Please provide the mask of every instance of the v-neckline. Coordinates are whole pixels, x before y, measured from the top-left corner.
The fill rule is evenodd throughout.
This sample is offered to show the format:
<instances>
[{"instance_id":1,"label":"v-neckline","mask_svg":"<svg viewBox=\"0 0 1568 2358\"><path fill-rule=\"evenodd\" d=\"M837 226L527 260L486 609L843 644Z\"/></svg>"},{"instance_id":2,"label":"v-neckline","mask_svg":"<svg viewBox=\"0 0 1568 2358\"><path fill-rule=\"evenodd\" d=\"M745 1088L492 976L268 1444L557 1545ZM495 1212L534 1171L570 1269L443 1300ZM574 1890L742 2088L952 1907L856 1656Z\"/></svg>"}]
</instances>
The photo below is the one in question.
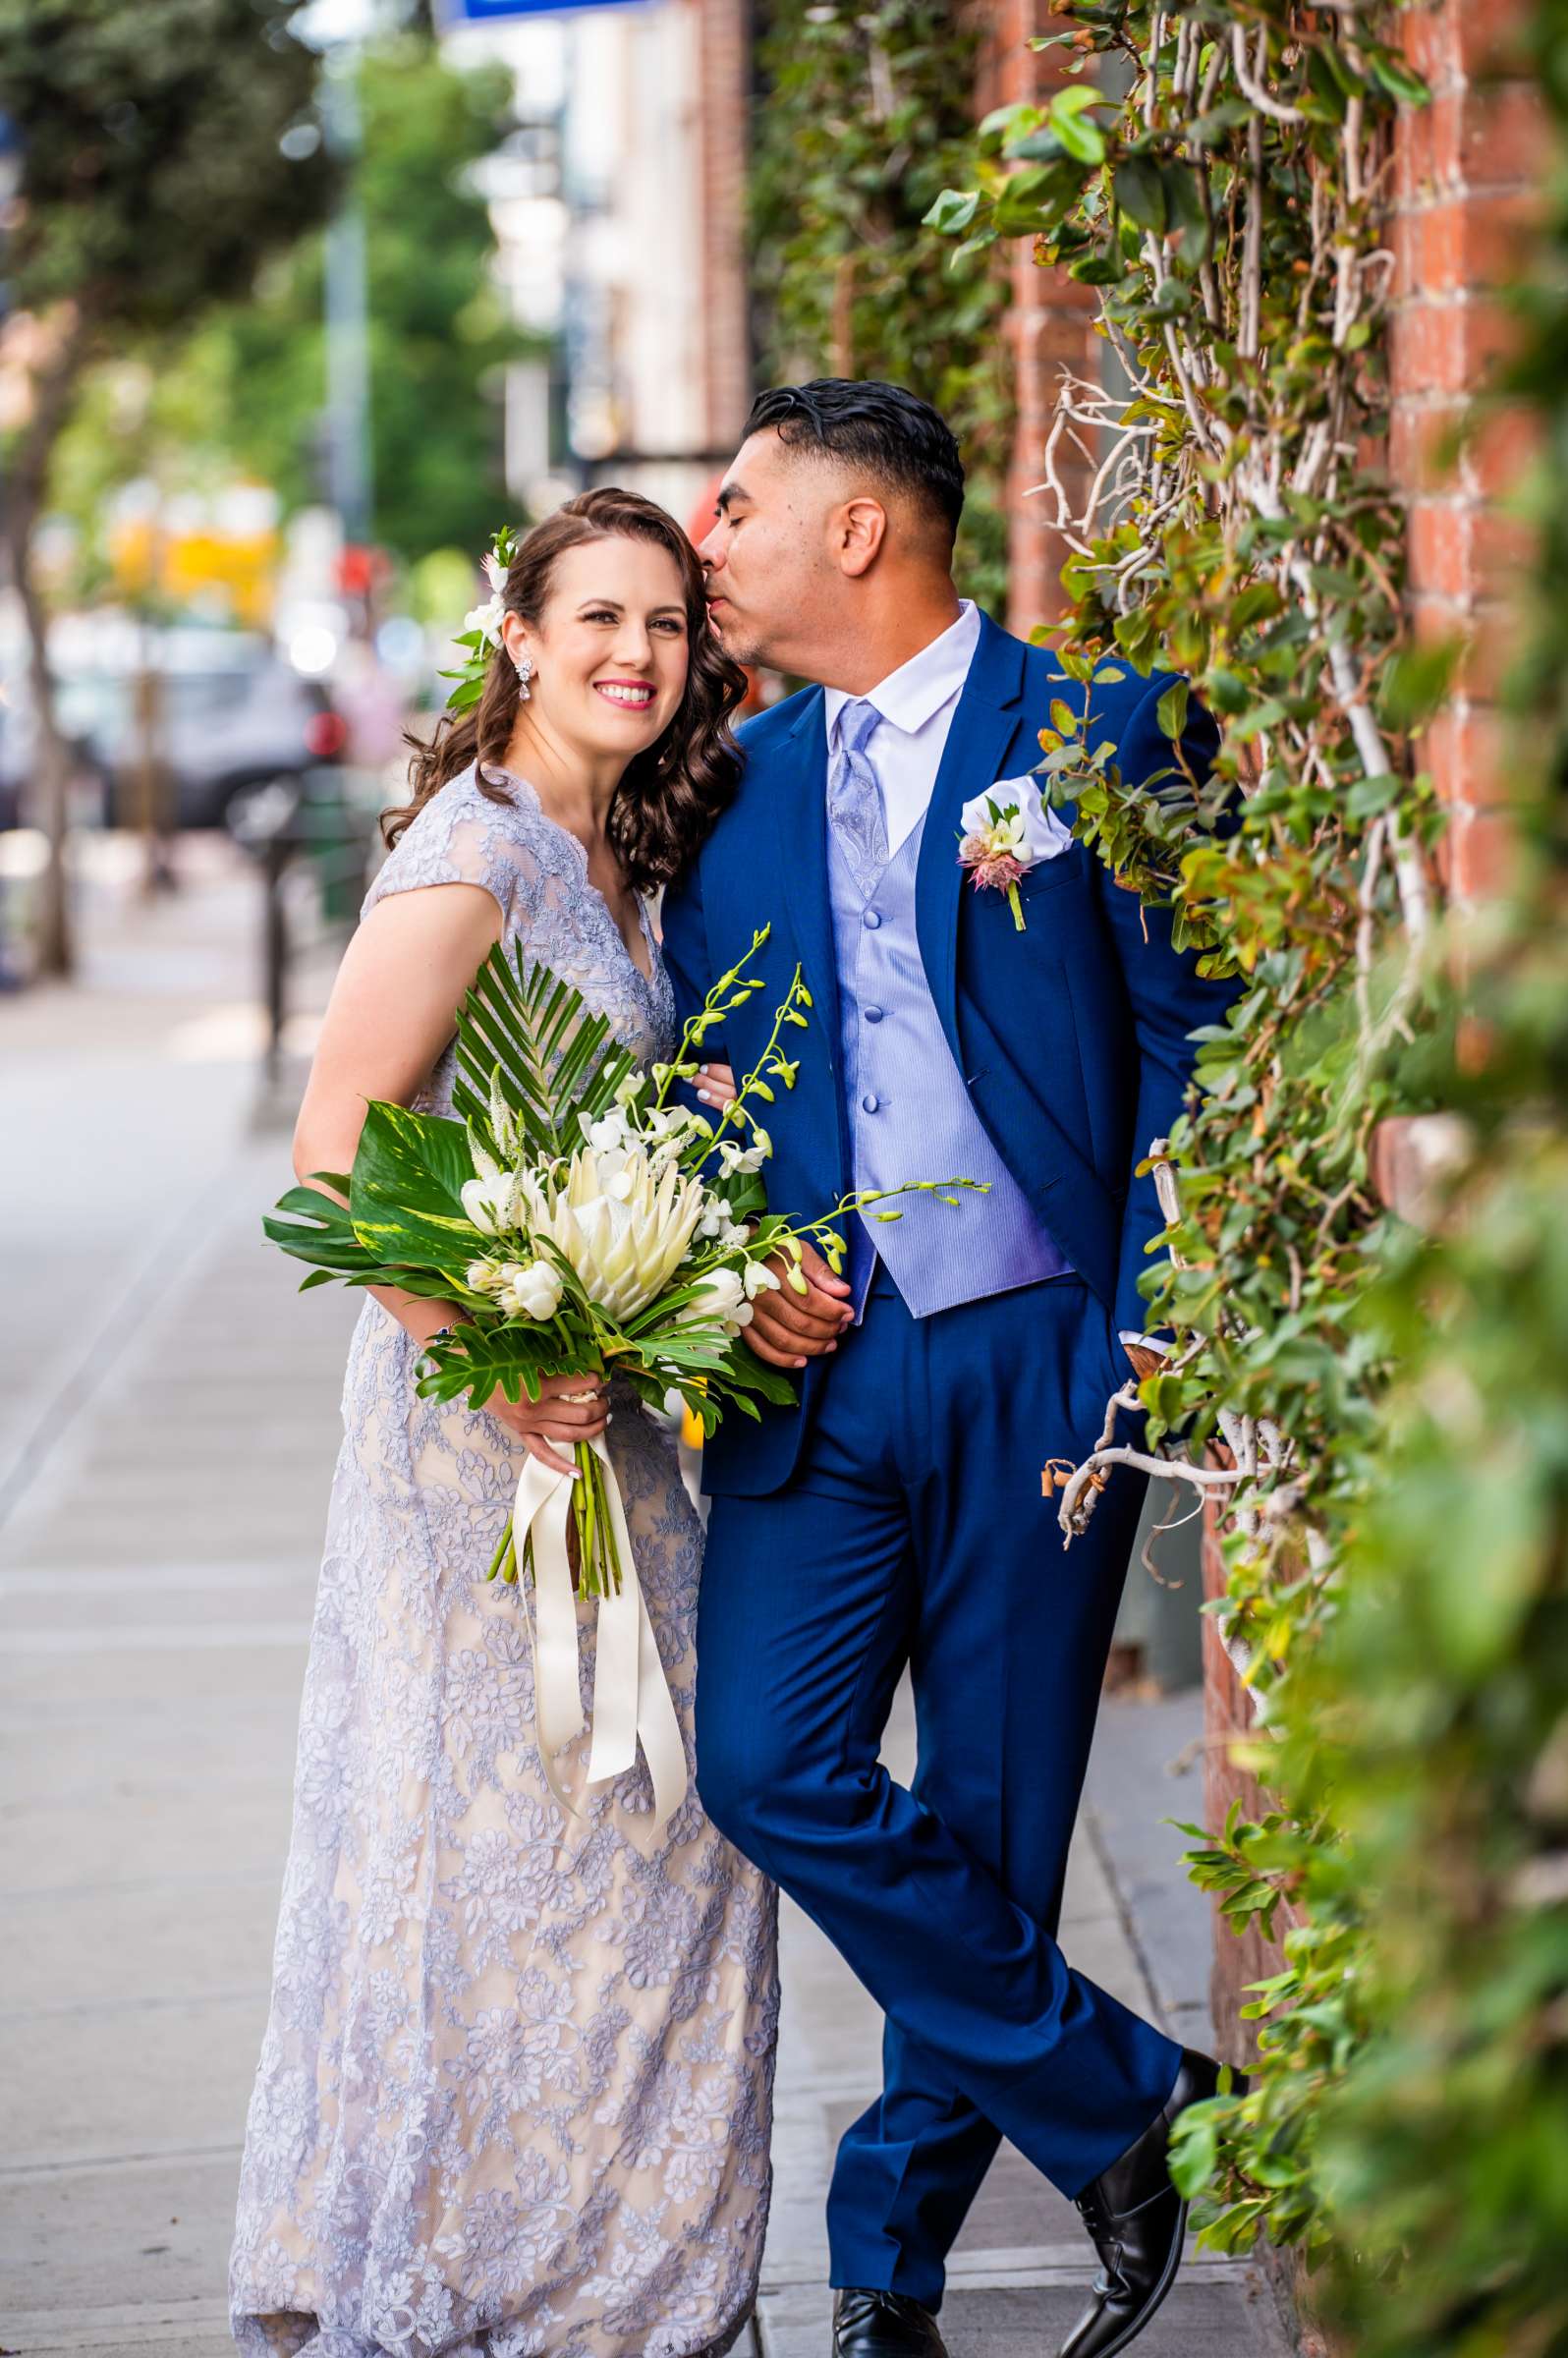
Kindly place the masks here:
<instances>
[{"instance_id":1,"label":"v-neckline","mask_svg":"<svg viewBox=\"0 0 1568 2358\"><path fill-rule=\"evenodd\" d=\"M537 790L529 779L494 760L478 765L486 773L492 772L527 793L539 819L569 844L580 866L582 884L597 903L629 966L652 1000L656 993L657 946L644 897L632 886L640 926L650 964L645 972L633 952L604 894L589 876L588 849L574 831L545 812Z\"/></svg>"}]
</instances>

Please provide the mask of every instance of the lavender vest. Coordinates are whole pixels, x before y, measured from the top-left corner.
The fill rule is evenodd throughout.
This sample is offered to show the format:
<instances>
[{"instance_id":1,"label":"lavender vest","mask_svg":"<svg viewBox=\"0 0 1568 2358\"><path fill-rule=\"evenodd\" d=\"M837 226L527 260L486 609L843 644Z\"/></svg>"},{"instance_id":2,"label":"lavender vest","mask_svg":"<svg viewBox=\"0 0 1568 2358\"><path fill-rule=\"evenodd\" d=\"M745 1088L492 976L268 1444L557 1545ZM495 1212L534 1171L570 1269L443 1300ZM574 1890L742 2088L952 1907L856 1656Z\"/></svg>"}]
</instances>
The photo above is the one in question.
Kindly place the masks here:
<instances>
[{"instance_id":1,"label":"lavender vest","mask_svg":"<svg viewBox=\"0 0 1568 2358\"><path fill-rule=\"evenodd\" d=\"M842 1068L856 1190L891 1188L903 1181L960 1176L990 1185L988 1194L961 1193L955 1208L938 1198L909 1195L883 1207L902 1216L882 1223L874 1209L850 1221L850 1273L858 1317L879 1255L909 1311L917 1318L1064 1273L1072 1266L1035 1215L982 1126L952 1056L924 970L916 932L916 879L924 817L889 863L870 897L862 893L828 825L828 873L842 1026Z\"/></svg>"}]
</instances>

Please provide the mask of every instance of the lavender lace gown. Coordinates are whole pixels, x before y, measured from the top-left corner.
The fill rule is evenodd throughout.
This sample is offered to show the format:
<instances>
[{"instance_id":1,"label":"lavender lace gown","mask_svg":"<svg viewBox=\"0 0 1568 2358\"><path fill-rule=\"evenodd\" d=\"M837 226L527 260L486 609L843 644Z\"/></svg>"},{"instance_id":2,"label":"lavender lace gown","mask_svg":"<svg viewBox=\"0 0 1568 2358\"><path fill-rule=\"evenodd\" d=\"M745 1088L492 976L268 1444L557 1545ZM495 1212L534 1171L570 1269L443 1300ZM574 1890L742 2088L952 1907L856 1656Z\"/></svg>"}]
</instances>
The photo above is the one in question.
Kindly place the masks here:
<instances>
[{"instance_id":1,"label":"lavender lace gown","mask_svg":"<svg viewBox=\"0 0 1568 2358\"><path fill-rule=\"evenodd\" d=\"M354 1335L300 1730L294 1821L276 1945L271 2008L248 2122L230 2289L234 2339L252 2357L679 2358L726 2349L753 2308L768 2203L772 2058L777 2010L773 1893L688 1799L651 1859L627 1839L621 1814L651 1810L643 1763L569 1821L548 1792L533 1746L532 1638L526 1597L483 1578L516 1486L522 1451L490 1418L416 1398L414 1346L387 1313L367 1299ZM651 985L629 955L573 836L545 819L530 787L502 772L510 807L486 800L471 771L445 785L406 831L368 896L466 879L495 895L505 932L581 988L640 1053L671 1053L674 1002L650 936ZM669 1439L627 1395L607 1432L650 1613L690 1749L700 1532ZM454 1056L450 1045L416 1102L449 1111ZM583 1738L563 1763L581 1792Z\"/></svg>"}]
</instances>

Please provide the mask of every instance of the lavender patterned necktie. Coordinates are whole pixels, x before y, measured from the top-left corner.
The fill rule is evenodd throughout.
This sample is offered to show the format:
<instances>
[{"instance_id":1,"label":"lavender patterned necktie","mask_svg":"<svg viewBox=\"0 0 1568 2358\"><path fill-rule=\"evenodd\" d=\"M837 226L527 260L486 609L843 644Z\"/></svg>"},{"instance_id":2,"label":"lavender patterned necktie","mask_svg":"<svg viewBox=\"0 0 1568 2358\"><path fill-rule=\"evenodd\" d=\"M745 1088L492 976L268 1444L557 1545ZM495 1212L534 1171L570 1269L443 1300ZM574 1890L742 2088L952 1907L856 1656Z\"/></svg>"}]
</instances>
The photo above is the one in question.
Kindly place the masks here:
<instances>
[{"instance_id":1,"label":"lavender patterned necktie","mask_svg":"<svg viewBox=\"0 0 1568 2358\"><path fill-rule=\"evenodd\" d=\"M830 768L827 796L827 814L856 882L867 898L873 892L888 863L888 848L884 804L879 780L866 749L882 716L868 699L848 701L839 713L836 751Z\"/></svg>"}]
</instances>

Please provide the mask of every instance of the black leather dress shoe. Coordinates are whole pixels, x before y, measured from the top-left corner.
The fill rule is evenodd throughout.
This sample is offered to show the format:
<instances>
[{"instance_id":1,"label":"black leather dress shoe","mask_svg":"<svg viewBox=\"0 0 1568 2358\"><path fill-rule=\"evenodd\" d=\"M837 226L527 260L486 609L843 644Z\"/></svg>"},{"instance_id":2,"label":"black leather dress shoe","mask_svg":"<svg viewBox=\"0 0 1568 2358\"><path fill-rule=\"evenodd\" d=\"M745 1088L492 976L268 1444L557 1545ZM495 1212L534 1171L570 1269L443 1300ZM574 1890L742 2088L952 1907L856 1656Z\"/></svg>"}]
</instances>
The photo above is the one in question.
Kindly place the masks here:
<instances>
[{"instance_id":1,"label":"black leather dress shoe","mask_svg":"<svg viewBox=\"0 0 1568 2358\"><path fill-rule=\"evenodd\" d=\"M1166 2161L1173 2127L1183 2109L1217 2094L1220 2066L1208 2056L1186 2049L1176 2083L1160 2113L1137 2141L1077 2199L1101 2262L1092 2303L1063 2345L1058 2358L1111 2358L1126 2349L1157 2310L1173 2283L1180 2264L1189 2205L1171 2183ZM1241 2074L1231 2074L1238 2094L1246 2088Z\"/></svg>"},{"instance_id":2,"label":"black leather dress shoe","mask_svg":"<svg viewBox=\"0 0 1568 2358\"><path fill-rule=\"evenodd\" d=\"M834 2293L833 2358L946 2358L946 2350L933 2316L914 2300L879 2289L848 2288Z\"/></svg>"}]
</instances>

